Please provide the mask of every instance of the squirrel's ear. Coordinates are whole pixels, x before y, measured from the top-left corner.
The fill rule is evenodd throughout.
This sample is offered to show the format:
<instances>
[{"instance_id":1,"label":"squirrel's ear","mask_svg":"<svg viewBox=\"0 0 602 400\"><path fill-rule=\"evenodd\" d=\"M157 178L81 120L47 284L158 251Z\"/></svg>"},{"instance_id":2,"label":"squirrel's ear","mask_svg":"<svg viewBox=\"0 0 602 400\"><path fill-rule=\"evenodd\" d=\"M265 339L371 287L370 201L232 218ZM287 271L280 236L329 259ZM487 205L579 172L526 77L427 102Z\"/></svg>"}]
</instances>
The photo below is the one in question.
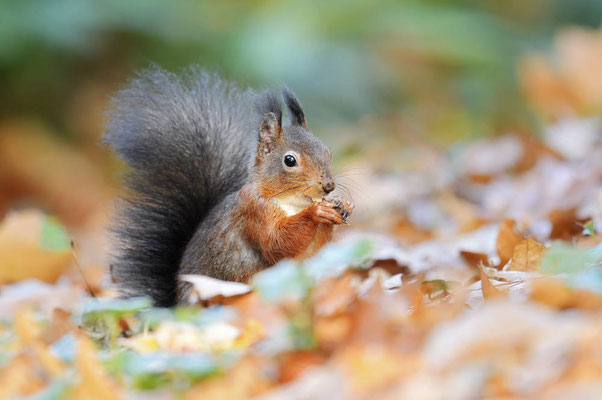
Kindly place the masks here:
<instances>
[{"instance_id":1,"label":"squirrel's ear","mask_svg":"<svg viewBox=\"0 0 602 400\"><path fill-rule=\"evenodd\" d=\"M259 146L258 151L260 155L271 152L274 145L281 137L282 131L280 124L276 116L273 112L269 112L265 114L261 124L259 135Z\"/></svg>"},{"instance_id":2,"label":"squirrel's ear","mask_svg":"<svg viewBox=\"0 0 602 400\"><path fill-rule=\"evenodd\" d=\"M297 125L301 126L305 129L307 128L307 124L304 112L302 107L295 95L287 88L283 86L282 90L285 102L290 112L291 116L291 121L293 125Z\"/></svg>"}]
</instances>

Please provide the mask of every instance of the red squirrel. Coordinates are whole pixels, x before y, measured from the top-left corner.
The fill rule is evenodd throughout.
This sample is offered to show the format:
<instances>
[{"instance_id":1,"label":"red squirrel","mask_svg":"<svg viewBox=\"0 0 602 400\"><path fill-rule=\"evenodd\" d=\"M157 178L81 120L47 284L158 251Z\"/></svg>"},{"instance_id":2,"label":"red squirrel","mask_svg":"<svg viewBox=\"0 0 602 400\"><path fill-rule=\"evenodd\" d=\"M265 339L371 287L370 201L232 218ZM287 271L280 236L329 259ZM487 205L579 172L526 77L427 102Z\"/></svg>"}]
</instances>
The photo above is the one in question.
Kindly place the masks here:
<instances>
[{"instance_id":1,"label":"red squirrel","mask_svg":"<svg viewBox=\"0 0 602 400\"><path fill-rule=\"evenodd\" d=\"M141 73L113 98L104 140L130 168L124 181L129 193L122 199L112 228L116 251L112 266L113 276L123 297L149 295L157 306L169 306L187 301L191 285L179 279L181 274L201 274L224 280L246 282L253 274L286 258L302 259L311 256L332 238L334 225L344 224L355 206L345 198L325 198L336 188L329 149L308 130L304 111L293 93L285 88L281 91L288 111L288 121L284 122L281 99L274 92L245 89L201 69L191 68L180 77L155 67Z\"/></svg>"}]
</instances>

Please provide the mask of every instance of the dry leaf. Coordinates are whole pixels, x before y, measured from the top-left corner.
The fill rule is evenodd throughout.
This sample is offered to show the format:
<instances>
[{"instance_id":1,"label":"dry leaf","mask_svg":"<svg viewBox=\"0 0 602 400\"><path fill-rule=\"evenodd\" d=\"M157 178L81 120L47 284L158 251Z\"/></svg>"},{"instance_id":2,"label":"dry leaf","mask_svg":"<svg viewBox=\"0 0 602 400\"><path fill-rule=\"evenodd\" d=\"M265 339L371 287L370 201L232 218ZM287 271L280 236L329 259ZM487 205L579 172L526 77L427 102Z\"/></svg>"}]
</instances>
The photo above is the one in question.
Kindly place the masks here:
<instances>
[{"instance_id":1,"label":"dry leaf","mask_svg":"<svg viewBox=\"0 0 602 400\"><path fill-rule=\"evenodd\" d=\"M556 37L554 54L548 58L538 55L530 56L519 65L519 72L521 83L529 99L538 111L549 119L556 119L572 115L592 114L602 108L602 80L599 76L599 72L602 67L602 29L595 30L579 28L571 28L563 31Z\"/></svg>"},{"instance_id":2,"label":"dry leaf","mask_svg":"<svg viewBox=\"0 0 602 400\"><path fill-rule=\"evenodd\" d=\"M515 246L512 257L512 261L508 269L518 271L534 271L538 270L540 258L541 258L546 248L545 246L539 243L533 238L529 237Z\"/></svg>"},{"instance_id":3,"label":"dry leaf","mask_svg":"<svg viewBox=\"0 0 602 400\"><path fill-rule=\"evenodd\" d=\"M284 383L289 382L295 379L310 367L324 363L325 359L324 355L316 351L292 351L294 352L287 353L283 355L280 361L280 374L279 379L280 383Z\"/></svg>"},{"instance_id":4,"label":"dry leaf","mask_svg":"<svg viewBox=\"0 0 602 400\"><path fill-rule=\"evenodd\" d=\"M208 300L218 296L229 297L235 296L248 293L252 291L252 288L248 285L238 282L229 282L202 275L187 274L181 276L180 279L192 284L194 293L189 300L191 303L195 303L198 299L203 300Z\"/></svg>"},{"instance_id":5,"label":"dry leaf","mask_svg":"<svg viewBox=\"0 0 602 400\"><path fill-rule=\"evenodd\" d=\"M37 368L35 360L31 355L25 354L19 354L0 370L0 399L10 399L32 395L43 388L45 383L38 374L35 373Z\"/></svg>"},{"instance_id":6,"label":"dry leaf","mask_svg":"<svg viewBox=\"0 0 602 400\"><path fill-rule=\"evenodd\" d=\"M70 319L72 314L60 308L55 308L52 313L52 318L49 325L46 327L40 337L47 344L51 344L73 329Z\"/></svg>"},{"instance_id":7,"label":"dry leaf","mask_svg":"<svg viewBox=\"0 0 602 400\"><path fill-rule=\"evenodd\" d=\"M431 232L422 229L418 227L410 221L405 214L397 218L394 224L392 230L394 235L398 237L401 243L405 245L411 245L425 241L431 239L433 236Z\"/></svg>"},{"instance_id":8,"label":"dry leaf","mask_svg":"<svg viewBox=\"0 0 602 400\"><path fill-rule=\"evenodd\" d=\"M17 314L15 320L15 329L23 346L31 349L41 365L49 374L55 377L62 375L65 369L64 363L53 355L46 344L38 337L39 333L38 328L33 315L33 311L29 308L22 308Z\"/></svg>"},{"instance_id":9,"label":"dry leaf","mask_svg":"<svg viewBox=\"0 0 602 400\"><path fill-rule=\"evenodd\" d=\"M559 310L574 308L586 310L598 310L602 309L602 297L586 290L568 288L565 283L559 279L553 278L542 278L531 281L531 291L530 298L549 307Z\"/></svg>"},{"instance_id":10,"label":"dry leaf","mask_svg":"<svg viewBox=\"0 0 602 400\"><path fill-rule=\"evenodd\" d=\"M402 357L398 355L393 351L385 347L385 343L379 345L347 348L340 354L335 361L346 373L352 386L351 391L358 398L374 398L370 395L375 393L379 390L397 380L402 376L416 369L418 363L415 358L406 356Z\"/></svg>"},{"instance_id":11,"label":"dry leaf","mask_svg":"<svg viewBox=\"0 0 602 400\"><path fill-rule=\"evenodd\" d=\"M581 235L583 229L583 225L587 220L577 218L576 208L572 208L568 209L563 209L555 210L550 213L548 218L552 224L552 230L550 234L550 239L554 239L571 240L573 237Z\"/></svg>"},{"instance_id":12,"label":"dry leaf","mask_svg":"<svg viewBox=\"0 0 602 400\"><path fill-rule=\"evenodd\" d=\"M488 300L507 296L505 292L495 287L490 281L483 267L480 270L480 277L483 297Z\"/></svg>"},{"instance_id":13,"label":"dry leaf","mask_svg":"<svg viewBox=\"0 0 602 400\"><path fill-rule=\"evenodd\" d=\"M496 243L496 248L500 261L498 268L502 267L512 258L514 247L523 240L522 236L516 233L514 229L515 221L511 219L505 219L500 225Z\"/></svg>"},{"instance_id":14,"label":"dry leaf","mask_svg":"<svg viewBox=\"0 0 602 400\"><path fill-rule=\"evenodd\" d=\"M461 250L460 253L461 257L465 260L469 267L474 268L472 269L478 270L482 266L489 266L489 262L487 254Z\"/></svg>"},{"instance_id":15,"label":"dry leaf","mask_svg":"<svg viewBox=\"0 0 602 400\"><path fill-rule=\"evenodd\" d=\"M314 290L313 296L315 304L315 314L328 316L345 310L358 295L357 289L352 285L354 278L357 279L355 272L349 271L342 276L334 278L329 278L322 281Z\"/></svg>"},{"instance_id":16,"label":"dry leaf","mask_svg":"<svg viewBox=\"0 0 602 400\"><path fill-rule=\"evenodd\" d=\"M329 348L342 343L348 339L351 332L352 322L351 316L347 314L343 314L339 315L334 315L316 318L314 322L314 333L318 342L323 347Z\"/></svg>"},{"instance_id":17,"label":"dry leaf","mask_svg":"<svg viewBox=\"0 0 602 400\"><path fill-rule=\"evenodd\" d=\"M29 278L34 278L51 283L55 282L63 272L71 263L71 250L68 246L46 246L43 240L49 217L37 210L25 210L8 214L0 225L0 283L15 282Z\"/></svg>"},{"instance_id":18,"label":"dry leaf","mask_svg":"<svg viewBox=\"0 0 602 400\"><path fill-rule=\"evenodd\" d=\"M209 400L220 400L224 399L233 400L242 400L250 398L259 394L264 391L269 387L269 383L261 367L260 361L251 357L245 357L242 361L238 362L234 367L227 371L224 375L203 381L197 384L184 393L183 399L188 400L198 399Z\"/></svg>"},{"instance_id":19,"label":"dry leaf","mask_svg":"<svg viewBox=\"0 0 602 400\"><path fill-rule=\"evenodd\" d=\"M123 398L120 391L115 383L111 380L106 371L98 359L97 353L93 344L89 338L83 335L78 335L78 342L76 360L76 365L81 377L79 384L73 388L74 398L85 400L117 400Z\"/></svg>"}]
</instances>

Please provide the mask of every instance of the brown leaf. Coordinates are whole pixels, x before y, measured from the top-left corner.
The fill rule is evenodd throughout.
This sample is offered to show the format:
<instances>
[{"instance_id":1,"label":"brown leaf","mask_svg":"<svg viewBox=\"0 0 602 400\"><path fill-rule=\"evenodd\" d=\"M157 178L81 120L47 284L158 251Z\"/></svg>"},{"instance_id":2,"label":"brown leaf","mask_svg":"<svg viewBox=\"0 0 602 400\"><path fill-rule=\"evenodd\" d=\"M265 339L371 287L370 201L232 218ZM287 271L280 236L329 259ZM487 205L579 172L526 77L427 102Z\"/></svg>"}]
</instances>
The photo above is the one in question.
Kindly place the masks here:
<instances>
[{"instance_id":1,"label":"brown leaf","mask_svg":"<svg viewBox=\"0 0 602 400\"><path fill-rule=\"evenodd\" d=\"M530 237L517 244L513 250L512 261L508 270L523 271L534 271L538 270L539 262L546 248L545 246L539 243L533 238Z\"/></svg>"},{"instance_id":2,"label":"brown leaf","mask_svg":"<svg viewBox=\"0 0 602 400\"><path fill-rule=\"evenodd\" d=\"M51 283L55 282L65 269L71 265L72 256L71 249L57 250L45 248L42 243L44 225L48 217L38 210L25 210L8 214L0 224L0 283L14 282L30 278L34 278Z\"/></svg>"},{"instance_id":3,"label":"brown leaf","mask_svg":"<svg viewBox=\"0 0 602 400\"><path fill-rule=\"evenodd\" d=\"M586 220L578 218L576 214L576 208L569 208L571 209L555 210L550 213L548 217L552 225L552 230L550 234L550 239L556 239L569 240L576 236L579 236L583 230L582 224L586 223Z\"/></svg>"},{"instance_id":4,"label":"brown leaf","mask_svg":"<svg viewBox=\"0 0 602 400\"><path fill-rule=\"evenodd\" d=\"M485 253L480 253L461 250L460 253L461 256L467 264L470 267L476 270L478 270L480 266L489 266L489 262L488 257Z\"/></svg>"},{"instance_id":5,"label":"brown leaf","mask_svg":"<svg viewBox=\"0 0 602 400\"><path fill-rule=\"evenodd\" d=\"M384 344L369 346L356 346L350 347L341 352L335 359L335 363L342 367L352 385L351 392L358 398L374 398L374 393L399 379L400 377L408 374L418 368L419 361L416 357L405 355L402 357L390 349L387 349Z\"/></svg>"},{"instance_id":6,"label":"brown leaf","mask_svg":"<svg viewBox=\"0 0 602 400\"><path fill-rule=\"evenodd\" d=\"M281 359L279 382L284 383L289 382L295 379L304 372L307 368L324 363L325 359L324 355L316 351L295 351L284 354Z\"/></svg>"},{"instance_id":7,"label":"brown leaf","mask_svg":"<svg viewBox=\"0 0 602 400\"><path fill-rule=\"evenodd\" d=\"M540 140L532 135L527 133L519 135L523 146L523 155L515 167L516 172L524 172L534 167L541 158L546 157L551 157L559 160L563 158L556 152Z\"/></svg>"},{"instance_id":8,"label":"brown leaf","mask_svg":"<svg viewBox=\"0 0 602 400\"><path fill-rule=\"evenodd\" d=\"M515 221L511 219L506 219L500 224L499 231L496 243L496 248L500 261L498 269L503 267L512 257L514 248L517 245L523 240L522 236L515 232L514 228L515 224Z\"/></svg>"},{"instance_id":9,"label":"brown leaf","mask_svg":"<svg viewBox=\"0 0 602 400\"><path fill-rule=\"evenodd\" d=\"M475 230L484 224L484 220L479 216L477 206L473 203L461 198L450 192L444 192L441 197L441 203L443 208L457 223L459 232L467 232Z\"/></svg>"},{"instance_id":10,"label":"brown leaf","mask_svg":"<svg viewBox=\"0 0 602 400\"><path fill-rule=\"evenodd\" d=\"M72 314L60 308L55 308L52 313L52 318L50 322L46 327L40 336L43 341L47 344L51 344L73 329L70 319Z\"/></svg>"},{"instance_id":11,"label":"brown leaf","mask_svg":"<svg viewBox=\"0 0 602 400\"><path fill-rule=\"evenodd\" d=\"M410 221L406 215L402 215L394 222L393 229L393 234L399 238L400 243L407 245L411 245L419 243L430 239L434 236L429 232L418 227Z\"/></svg>"},{"instance_id":12,"label":"brown leaf","mask_svg":"<svg viewBox=\"0 0 602 400\"><path fill-rule=\"evenodd\" d=\"M62 375L66 367L64 363L53 355L48 347L39 337L39 331L31 308L23 308L18 311L15 320L15 329L19 337L21 343L23 347L30 348L43 368L52 376L58 376Z\"/></svg>"},{"instance_id":13,"label":"brown leaf","mask_svg":"<svg viewBox=\"0 0 602 400\"><path fill-rule=\"evenodd\" d=\"M123 397L115 384L110 378L106 371L98 359L96 350L91 340L87 337L83 335L78 335L79 339L77 348L76 365L81 378L78 385L74 389L74 398L85 400L89 399L108 400L117 400Z\"/></svg>"},{"instance_id":14,"label":"brown leaf","mask_svg":"<svg viewBox=\"0 0 602 400\"><path fill-rule=\"evenodd\" d=\"M26 354L19 354L10 361L7 365L0 369L0 399L6 399L32 395L43 388L45 382L41 379L40 374L36 374L37 370L35 360L32 355Z\"/></svg>"},{"instance_id":15,"label":"brown leaf","mask_svg":"<svg viewBox=\"0 0 602 400\"><path fill-rule=\"evenodd\" d=\"M185 400L199 399L208 400L219 400L223 399L240 400L251 398L264 391L270 386L258 360L251 357L246 357L224 374L209 380L203 381L190 388L185 394L183 398Z\"/></svg>"},{"instance_id":16,"label":"brown leaf","mask_svg":"<svg viewBox=\"0 0 602 400\"><path fill-rule=\"evenodd\" d=\"M486 300L490 300L496 298L505 297L507 293L495 287L491 282L484 269L485 268L481 268L480 277L483 296Z\"/></svg>"},{"instance_id":17,"label":"brown leaf","mask_svg":"<svg viewBox=\"0 0 602 400\"><path fill-rule=\"evenodd\" d=\"M530 298L551 308L561 310L573 308L588 310L598 310L602 309L602 300L598 295L586 290L578 290L567 287L565 283L559 279L553 278L543 278L531 281L531 291Z\"/></svg>"},{"instance_id":18,"label":"brown leaf","mask_svg":"<svg viewBox=\"0 0 602 400\"><path fill-rule=\"evenodd\" d=\"M348 314L341 314L339 315L335 315L316 317L314 324L314 334L321 347L328 347L330 348L347 340L350 336L352 324L352 317Z\"/></svg>"},{"instance_id":19,"label":"brown leaf","mask_svg":"<svg viewBox=\"0 0 602 400\"><path fill-rule=\"evenodd\" d=\"M315 312L318 315L330 315L344 311L358 295L357 288L353 287L352 283L355 276L354 271L347 271L343 276L325 279L315 288L313 292Z\"/></svg>"},{"instance_id":20,"label":"brown leaf","mask_svg":"<svg viewBox=\"0 0 602 400\"><path fill-rule=\"evenodd\" d=\"M599 110L602 105L602 80L598 72L602 63L602 30L573 28L562 31L555 40L554 53L549 57L538 55L530 56L519 65L519 74L520 80L527 97L539 113L552 120L563 118L568 114L575 115L587 115L594 110Z\"/></svg>"}]
</instances>

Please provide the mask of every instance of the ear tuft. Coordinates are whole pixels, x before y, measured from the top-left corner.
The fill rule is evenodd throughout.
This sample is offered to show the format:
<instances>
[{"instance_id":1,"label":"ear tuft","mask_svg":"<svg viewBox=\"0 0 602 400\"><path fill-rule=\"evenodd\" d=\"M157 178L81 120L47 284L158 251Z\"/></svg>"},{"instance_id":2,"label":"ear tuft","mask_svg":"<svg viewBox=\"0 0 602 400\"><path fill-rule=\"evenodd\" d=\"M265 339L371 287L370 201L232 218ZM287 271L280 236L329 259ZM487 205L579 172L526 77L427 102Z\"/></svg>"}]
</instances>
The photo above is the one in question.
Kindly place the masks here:
<instances>
[{"instance_id":1,"label":"ear tuft","mask_svg":"<svg viewBox=\"0 0 602 400\"><path fill-rule=\"evenodd\" d=\"M290 112L291 116L291 121L293 125L297 125L306 128L307 126L305 115L303 109L295 95L287 88L283 86L282 90L285 102Z\"/></svg>"},{"instance_id":2,"label":"ear tuft","mask_svg":"<svg viewBox=\"0 0 602 400\"><path fill-rule=\"evenodd\" d=\"M259 115L264 116L269 113L273 113L279 126L282 126L282 105L280 100L273 91L265 90L267 91L259 92L256 96L255 103L255 107Z\"/></svg>"}]
</instances>

